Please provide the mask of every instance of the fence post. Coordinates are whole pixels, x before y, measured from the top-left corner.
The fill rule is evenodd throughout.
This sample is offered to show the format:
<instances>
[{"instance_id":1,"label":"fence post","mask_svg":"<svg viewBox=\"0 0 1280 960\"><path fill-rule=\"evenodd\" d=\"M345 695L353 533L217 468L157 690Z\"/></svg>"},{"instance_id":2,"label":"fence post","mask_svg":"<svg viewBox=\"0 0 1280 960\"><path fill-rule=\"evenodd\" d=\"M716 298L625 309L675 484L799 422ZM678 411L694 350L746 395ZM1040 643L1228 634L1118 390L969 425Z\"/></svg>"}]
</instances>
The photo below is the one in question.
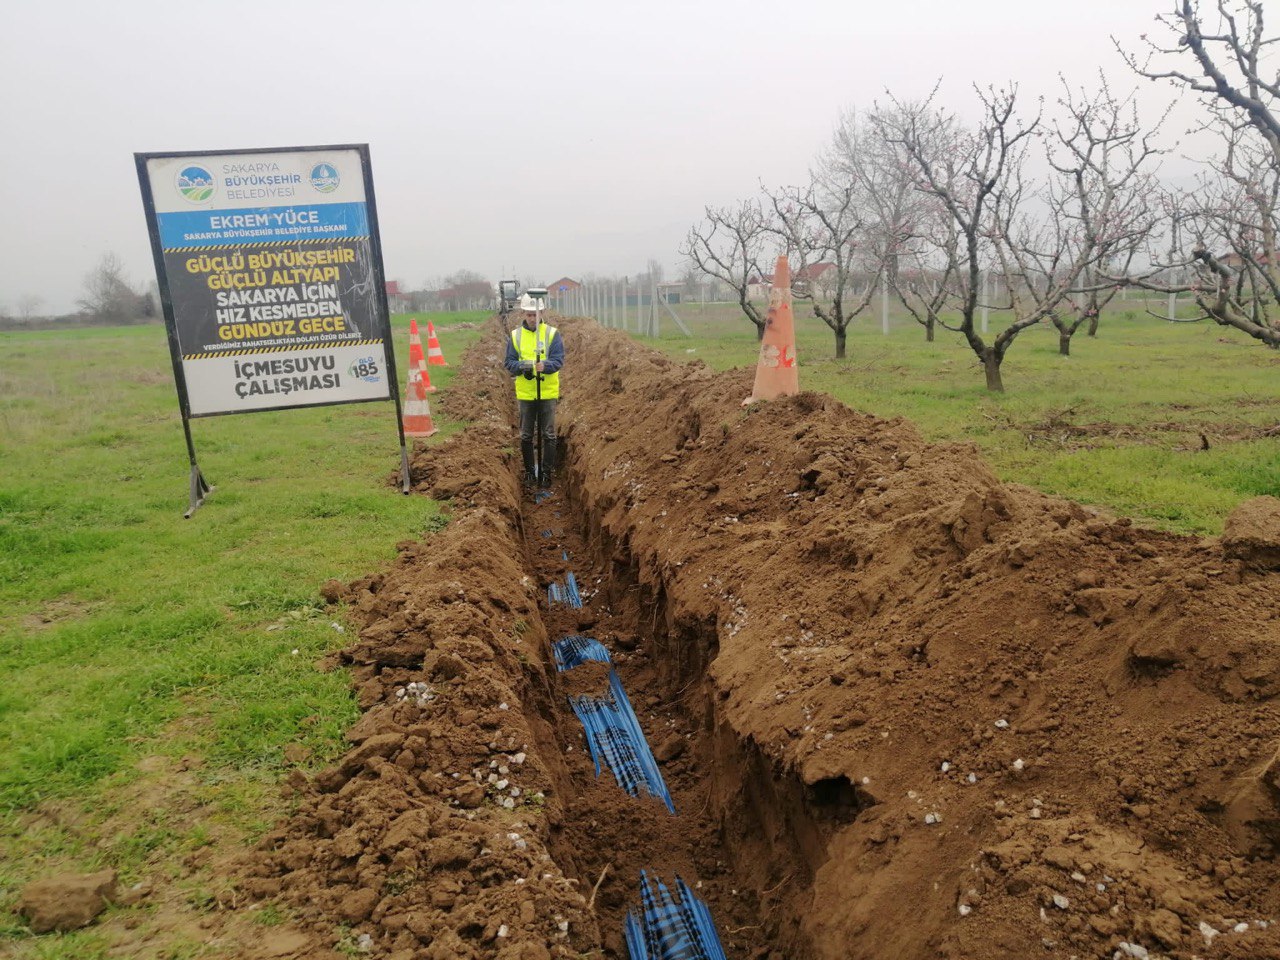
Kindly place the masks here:
<instances>
[{"instance_id":1,"label":"fence post","mask_svg":"<svg viewBox=\"0 0 1280 960\"><path fill-rule=\"evenodd\" d=\"M651 281L651 307L652 329L652 337L655 339L660 336L660 327L661 321L657 306L657 299L658 293L656 280Z\"/></svg>"}]
</instances>

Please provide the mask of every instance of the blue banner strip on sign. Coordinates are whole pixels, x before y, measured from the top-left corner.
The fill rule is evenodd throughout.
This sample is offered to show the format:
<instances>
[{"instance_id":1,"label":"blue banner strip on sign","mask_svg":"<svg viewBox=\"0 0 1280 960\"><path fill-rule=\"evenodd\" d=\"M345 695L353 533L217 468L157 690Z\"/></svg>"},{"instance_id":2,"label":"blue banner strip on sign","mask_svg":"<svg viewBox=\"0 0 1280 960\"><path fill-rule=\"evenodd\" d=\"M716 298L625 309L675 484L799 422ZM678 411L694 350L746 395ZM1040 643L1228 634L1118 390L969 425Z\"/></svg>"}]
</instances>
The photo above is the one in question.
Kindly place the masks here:
<instances>
[{"instance_id":1,"label":"blue banner strip on sign","mask_svg":"<svg viewBox=\"0 0 1280 960\"><path fill-rule=\"evenodd\" d=\"M362 237L369 235L369 228L365 202L297 205L274 207L188 211L157 214L161 244L164 250L232 244Z\"/></svg>"}]
</instances>

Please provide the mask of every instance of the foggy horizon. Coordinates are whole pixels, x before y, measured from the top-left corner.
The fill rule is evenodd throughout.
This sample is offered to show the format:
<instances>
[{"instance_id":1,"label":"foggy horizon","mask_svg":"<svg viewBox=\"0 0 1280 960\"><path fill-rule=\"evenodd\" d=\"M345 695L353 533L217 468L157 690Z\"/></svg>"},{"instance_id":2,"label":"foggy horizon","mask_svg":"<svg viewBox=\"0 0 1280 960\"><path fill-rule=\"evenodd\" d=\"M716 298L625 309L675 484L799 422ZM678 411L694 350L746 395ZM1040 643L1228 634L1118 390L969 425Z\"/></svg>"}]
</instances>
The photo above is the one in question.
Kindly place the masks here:
<instances>
[{"instance_id":1,"label":"foggy horizon","mask_svg":"<svg viewBox=\"0 0 1280 960\"><path fill-rule=\"evenodd\" d=\"M0 306L38 295L43 315L72 311L86 275L108 251L119 256L131 284L148 288L155 280L133 153L369 143L387 277L412 288L465 268L490 279L635 274L653 257L674 275L680 268L679 244L706 204L736 203L767 186L801 182L845 109L867 110L889 90L902 99L922 99L940 82L937 103L971 120L976 102L971 86L1015 82L1028 112L1058 95L1060 72L1073 87L1093 87L1101 68L1119 95L1137 87L1149 119L1159 114L1174 92L1134 77L1114 49L1112 35L1135 51L1166 2L1082 0L1069 11L997 0L966 6L916 0L861 12L849 4L663 3L602 7L575 2L443 10L427 4L372 2L359 12L332 3L226 3L191 18L151 0L108 6L58 0L0 12L5 39L0 73L10 94L0 109L9 145L0 163L6 206L15 215L3 241ZM1160 142L1175 147L1187 122L1174 115Z\"/></svg>"}]
</instances>

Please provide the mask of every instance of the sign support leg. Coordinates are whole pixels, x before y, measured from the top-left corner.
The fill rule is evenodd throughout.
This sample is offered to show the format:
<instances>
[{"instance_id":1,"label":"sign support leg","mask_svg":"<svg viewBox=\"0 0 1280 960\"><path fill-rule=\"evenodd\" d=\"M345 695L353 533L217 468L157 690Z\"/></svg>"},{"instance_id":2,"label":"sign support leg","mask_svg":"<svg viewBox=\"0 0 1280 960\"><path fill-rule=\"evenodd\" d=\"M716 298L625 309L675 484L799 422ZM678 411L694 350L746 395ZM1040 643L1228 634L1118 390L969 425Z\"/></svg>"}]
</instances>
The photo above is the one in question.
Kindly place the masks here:
<instances>
[{"instance_id":1,"label":"sign support leg","mask_svg":"<svg viewBox=\"0 0 1280 960\"><path fill-rule=\"evenodd\" d=\"M182 418L185 438L189 456L190 470L189 503L188 509L183 515L185 519L190 519L194 513L202 504L206 495L212 492L212 488L206 481L198 465L189 420L184 413Z\"/></svg>"},{"instance_id":2,"label":"sign support leg","mask_svg":"<svg viewBox=\"0 0 1280 960\"><path fill-rule=\"evenodd\" d=\"M411 483L410 464L404 426L401 397L398 385L398 378L394 371L394 364L390 354L395 348L388 337L386 349L389 359L389 369L388 373L392 386L392 393L395 405L396 420L398 429L401 457L401 488L403 494L408 495L411 491Z\"/></svg>"},{"instance_id":3,"label":"sign support leg","mask_svg":"<svg viewBox=\"0 0 1280 960\"><path fill-rule=\"evenodd\" d=\"M408 452L404 441L402 439L400 448L401 454L401 475L402 493L406 495L410 494L410 468Z\"/></svg>"}]
</instances>

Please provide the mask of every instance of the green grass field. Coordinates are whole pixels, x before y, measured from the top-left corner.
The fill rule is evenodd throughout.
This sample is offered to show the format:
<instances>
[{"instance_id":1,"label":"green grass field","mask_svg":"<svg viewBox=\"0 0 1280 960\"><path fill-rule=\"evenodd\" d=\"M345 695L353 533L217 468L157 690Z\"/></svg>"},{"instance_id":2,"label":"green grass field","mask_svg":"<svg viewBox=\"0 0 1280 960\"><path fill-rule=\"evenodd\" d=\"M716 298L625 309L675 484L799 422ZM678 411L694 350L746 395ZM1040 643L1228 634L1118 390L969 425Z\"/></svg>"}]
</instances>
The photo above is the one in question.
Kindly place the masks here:
<instances>
[{"instance_id":1,"label":"green grass field","mask_svg":"<svg viewBox=\"0 0 1280 960\"><path fill-rule=\"evenodd\" d=\"M183 848L208 822L151 824L125 835L102 835L145 757L196 757L214 817L251 836L281 808L276 789L286 744L301 743L319 763L341 749L341 734L358 715L346 675L317 669L322 654L344 645L346 624L324 613L316 591L327 578L353 579L390 561L395 541L422 534L442 522L440 505L420 497L405 497L385 483L399 462L393 404L373 403L204 419L192 423L200 463L216 490L191 520L182 520L188 494L186 454L163 326L0 334L0 861L0 938L24 934L7 910L20 883L65 859L69 868L115 865L127 880ZM481 332L452 326L484 315L435 316L446 357L456 361ZM27 814L51 802L73 805L77 829L34 828ZM407 360L407 318L397 317L395 337L402 383ZM90 955L83 937L72 936L64 951L31 955ZM446 392L455 368L433 368L433 382ZM438 419L443 436L460 427Z\"/></svg>"},{"instance_id":2,"label":"green grass field","mask_svg":"<svg viewBox=\"0 0 1280 960\"><path fill-rule=\"evenodd\" d=\"M1280 494L1280 436L1265 432L1280 425L1280 355L1237 332L1208 323L1170 325L1148 316L1136 299L1105 314L1096 339L1076 334L1070 357L1059 357L1057 331L1046 324L1020 334L1003 363L1005 394L987 392L980 366L962 338L939 328L935 343L925 343L924 330L907 316L891 313L890 335L881 334L879 306L850 326L846 360L834 360L834 335L803 303L795 304L801 387L828 392L853 407L885 417L903 416L914 421L929 441L974 441L1004 479L1107 508L1162 529L1209 534L1219 533L1226 515L1243 499L1260 494ZM695 336L687 338L665 317L656 345L680 359L699 358L717 370L756 362L754 329L733 304L686 304L675 308ZM992 335L1000 328L1001 316L991 314Z\"/></svg>"},{"instance_id":3,"label":"green grass field","mask_svg":"<svg viewBox=\"0 0 1280 960\"><path fill-rule=\"evenodd\" d=\"M202 466L217 489L191 521L183 521L188 467L161 326L0 334L0 952L26 957L105 957L99 930L34 939L8 911L22 883L55 869L119 868L125 882L159 874L179 879L194 909L212 909L211 877L188 877L178 864L219 837L252 838L285 809L278 793L285 745L300 744L318 765L341 750L341 734L357 715L346 675L316 668L324 654L345 644L347 623L323 612L316 591L327 578L354 579L390 561L394 542L439 527L440 504L399 495L386 482L398 463L392 404L367 404L206 419L192 425ZM848 359L834 361L832 334L801 305L797 309L802 384L879 415L909 417L929 440L973 441L1005 478L1109 508L1170 530L1215 533L1232 507L1247 496L1280 491L1280 437L1264 435L1280 421L1280 356L1222 327L1159 324L1133 305L1105 317L1097 340L1077 336L1071 358L1060 358L1052 329L1027 331L1005 362L1006 395L989 395L973 356L949 332L927 345L921 329L900 316L887 338L871 316L851 328ZM756 361L754 330L727 305L679 307L696 336L686 339L667 321L656 345L681 359L700 358L717 370ZM199 815L164 806L130 811L158 758L190 768ZM437 316L445 354L454 361L481 333L453 325L482 319L480 315ZM396 342L403 378L407 319L399 317ZM455 368L435 369L432 380L446 392ZM460 427L436 417L444 435ZM573 356L565 372L571 401Z\"/></svg>"}]
</instances>

